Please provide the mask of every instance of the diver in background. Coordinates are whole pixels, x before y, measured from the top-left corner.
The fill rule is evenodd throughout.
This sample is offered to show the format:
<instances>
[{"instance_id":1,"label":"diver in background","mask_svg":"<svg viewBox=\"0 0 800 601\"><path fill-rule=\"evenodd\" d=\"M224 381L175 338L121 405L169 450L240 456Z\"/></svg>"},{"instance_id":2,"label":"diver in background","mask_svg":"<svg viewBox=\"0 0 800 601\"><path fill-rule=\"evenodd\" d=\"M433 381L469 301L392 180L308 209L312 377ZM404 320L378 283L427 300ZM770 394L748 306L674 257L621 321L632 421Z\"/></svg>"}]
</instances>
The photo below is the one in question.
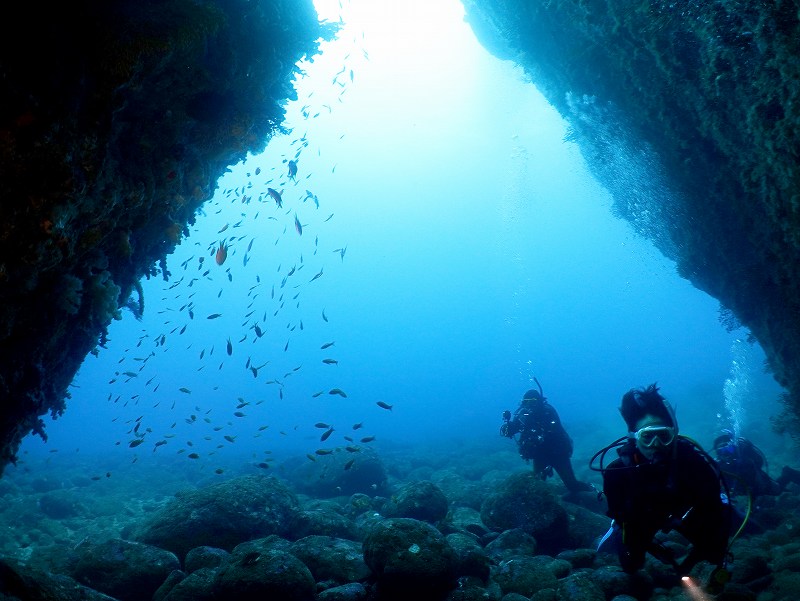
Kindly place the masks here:
<instances>
[{"instance_id":1,"label":"diver in background","mask_svg":"<svg viewBox=\"0 0 800 601\"><path fill-rule=\"evenodd\" d=\"M726 476L732 495L739 494L744 495L749 494L754 501L761 495L778 495L785 490L789 483L800 484L800 471L784 466L780 477L776 480L769 476L766 458L763 452L754 444L746 438L738 437L730 430L724 430L713 442L713 448L717 462Z\"/></svg>"},{"instance_id":2,"label":"diver in background","mask_svg":"<svg viewBox=\"0 0 800 601\"><path fill-rule=\"evenodd\" d=\"M517 441L521 457L527 461L533 460L534 473L544 481L556 471L570 493L595 490L590 484L577 480L571 464L571 458L573 451L573 442L562 425L557 412L546 400L538 381L534 378L540 390L531 389L526 392L512 419L510 411L506 410L503 414L504 423L500 429L501 435L510 438L519 434Z\"/></svg>"}]
</instances>

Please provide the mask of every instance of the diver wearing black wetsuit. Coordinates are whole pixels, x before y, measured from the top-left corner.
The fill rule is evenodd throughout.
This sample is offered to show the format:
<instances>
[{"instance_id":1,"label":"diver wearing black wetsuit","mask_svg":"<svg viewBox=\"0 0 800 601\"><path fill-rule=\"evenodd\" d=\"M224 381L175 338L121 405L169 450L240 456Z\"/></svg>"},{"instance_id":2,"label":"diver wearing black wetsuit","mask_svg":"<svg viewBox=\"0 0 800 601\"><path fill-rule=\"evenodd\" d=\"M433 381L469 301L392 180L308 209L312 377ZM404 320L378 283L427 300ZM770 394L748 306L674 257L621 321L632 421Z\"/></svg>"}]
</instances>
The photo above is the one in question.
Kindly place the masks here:
<instances>
[{"instance_id":1,"label":"diver wearing black wetsuit","mask_svg":"<svg viewBox=\"0 0 800 601\"><path fill-rule=\"evenodd\" d=\"M800 484L800 472L787 466L783 467L780 477L776 480L770 477L766 458L763 452L754 443L743 437L736 437L731 430L723 430L721 434L713 441L713 447L719 467L726 476L732 495L745 495L749 494L754 501L759 497L765 495L780 495L790 483Z\"/></svg>"},{"instance_id":2,"label":"diver wearing black wetsuit","mask_svg":"<svg viewBox=\"0 0 800 601\"><path fill-rule=\"evenodd\" d=\"M730 509L723 494L720 476L710 458L689 439L678 436L675 415L654 384L645 389L631 390L624 396L620 410L630 432L618 448L618 458L602 470L605 494L608 502L608 515L613 519L612 527L601 542L600 550L616 550L623 570L633 573L643 566L647 551L663 562L671 563L680 574L687 574L701 559L722 566L726 559L730 521ZM656 533L676 530L693 545L689 553L679 565L670 551L655 540Z\"/></svg>"},{"instance_id":3,"label":"diver wearing black wetsuit","mask_svg":"<svg viewBox=\"0 0 800 601\"><path fill-rule=\"evenodd\" d=\"M506 421L501 427L501 434L510 438L519 433L518 444L521 457L526 460L533 460L533 472L543 480L548 478L555 470L570 493L594 490L591 485L577 480L571 462L573 450L573 442L561 423L559 416L554 407L550 405L540 391L532 390L526 392L512 420L509 412L505 412L504 417Z\"/></svg>"}]
</instances>

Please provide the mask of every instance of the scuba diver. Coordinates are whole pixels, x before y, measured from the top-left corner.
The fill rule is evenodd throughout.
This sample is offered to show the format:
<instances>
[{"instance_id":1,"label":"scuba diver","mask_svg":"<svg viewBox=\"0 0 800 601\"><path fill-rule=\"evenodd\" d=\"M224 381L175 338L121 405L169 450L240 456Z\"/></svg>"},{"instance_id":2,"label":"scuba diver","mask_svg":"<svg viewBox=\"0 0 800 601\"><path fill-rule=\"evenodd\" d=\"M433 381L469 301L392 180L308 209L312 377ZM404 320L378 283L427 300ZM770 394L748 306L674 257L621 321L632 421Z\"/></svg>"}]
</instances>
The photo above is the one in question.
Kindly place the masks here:
<instances>
[{"instance_id":1,"label":"scuba diver","mask_svg":"<svg viewBox=\"0 0 800 601\"><path fill-rule=\"evenodd\" d=\"M769 476L767 462L765 455L758 447L746 438L735 436L733 431L725 429L713 442L713 448L717 462L728 480L732 495L749 495L754 502L759 496L766 495L778 496L791 483L800 484L800 471L784 466L780 477L776 480Z\"/></svg>"},{"instance_id":2,"label":"scuba diver","mask_svg":"<svg viewBox=\"0 0 800 601\"><path fill-rule=\"evenodd\" d=\"M538 381L534 378L539 390L532 389L525 392L522 400L512 419L511 413L507 410L503 412L504 422L500 429L501 435L510 438L520 434L517 440L520 456L527 461L533 460L533 472L544 481L556 471L570 493L595 490L590 484L577 480L571 464L571 458L573 451L573 442L562 425L558 414L553 406L549 404L543 394L542 388Z\"/></svg>"},{"instance_id":3,"label":"scuba diver","mask_svg":"<svg viewBox=\"0 0 800 601\"><path fill-rule=\"evenodd\" d=\"M629 432L594 455L589 466L603 474L603 492L608 502L607 515L612 518L611 528L601 540L598 550L616 552L623 570L631 574L642 567L648 552L660 561L672 565L679 575L687 575L698 562L704 560L716 565L709 586L722 586L727 579L728 539L732 519L725 482L711 457L695 442L678 434L678 424L673 409L660 393L656 383L644 388L632 389L623 396L619 409ZM656 538L659 531L666 533L675 530L688 540L692 547L679 564L672 551ZM607 466L603 465L604 457L613 448L619 456ZM599 468L593 466L599 456Z\"/></svg>"}]
</instances>

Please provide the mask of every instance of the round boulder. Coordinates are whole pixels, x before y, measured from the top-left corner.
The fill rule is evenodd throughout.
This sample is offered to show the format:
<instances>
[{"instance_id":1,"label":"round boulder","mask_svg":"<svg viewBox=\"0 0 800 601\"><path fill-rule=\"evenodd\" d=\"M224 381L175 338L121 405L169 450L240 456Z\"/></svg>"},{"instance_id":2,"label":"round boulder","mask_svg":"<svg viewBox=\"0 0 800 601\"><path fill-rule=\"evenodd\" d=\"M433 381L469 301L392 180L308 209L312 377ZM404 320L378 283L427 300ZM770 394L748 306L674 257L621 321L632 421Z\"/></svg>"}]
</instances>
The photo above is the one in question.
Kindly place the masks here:
<instances>
[{"instance_id":1,"label":"round boulder","mask_svg":"<svg viewBox=\"0 0 800 601\"><path fill-rule=\"evenodd\" d=\"M276 550L267 550L262 553L252 552L242 555L234 553L228 561L220 567L214 585L214 594L216 599L234 599L238 601L262 601L266 599L274 599L282 601L313 601L316 593L315 581L309 569L297 558L289 553Z\"/></svg>"},{"instance_id":2,"label":"round boulder","mask_svg":"<svg viewBox=\"0 0 800 601\"><path fill-rule=\"evenodd\" d=\"M180 563L173 553L153 546L121 539L112 539L99 544L85 543L78 548L80 554L74 566L72 576L80 582L92 588L123 601L136 601L143 598L150 598L174 570L180 570Z\"/></svg>"},{"instance_id":3,"label":"round boulder","mask_svg":"<svg viewBox=\"0 0 800 601\"><path fill-rule=\"evenodd\" d=\"M134 536L136 540L170 550L182 559L192 548L209 545L228 550L245 541L274 534L284 535L299 510L299 504L295 495L276 478L259 475L238 478L197 490L180 493L162 509L147 519L136 531Z\"/></svg>"},{"instance_id":4,"label":"round boulder","mask_svg":"<svg viewBox=\"0 0 800 601\"><path fill-rule=\"evenodd\" d=\"M291 526L292 538L298 539L313 535L343 538L354 540L360 540L360 535L354 522L343 514L344 510L342 506L330 501L318 501L307 506L297 513Z\"/></svg>"},{"instance_id":5,"label":"round boulder","mask_svg":"<svg viewBox=\"0 0 800 601\"><path fill-rule=\"evenodd\" d=\"M511 476L504 481L496 492L488 497L484 502L481 509L481 519L486 526L495 531L501 531L517 528L521 529L534 537L545 552L559 550L568 538L568 515L549 486L540 480L531 472L522 472Z\"/></svg>"},{"instance_id":6,"label":"round boulder","mask_svg":"<svg viewBox=\"0 0 800 601\"><path fill-rule=\"evenodd\" d=\"M308 536L292 543L291 553L304 562L310 570L316 581L331 581L337 584L343 584L367 580L370 575L370 571L364 561L361 543L327 536Z\"/></svg>"},{"instance_id":7,"label":"round boulder","mask_svg":"<svg viewBox=\"0 0 800 601\"><path fill-rule=\"evenodd\" d=\"M488 579L490 572L492 562L483 547L472 537L466 534L457 533L448 534L446 539L456 554L456 572L459 577L470 576L477 578L484 582Z\"/></svg>"},{"instance_id":8,"label":"round boulder","mask_svg":"<svg viewBox=\"0 0 800 601\"><path fill-rule=\"evenodd\" d=\"M534 556L538 551L536 539L524 531L518 528L514 528L503 532L495 539L486 545L486 551L493 559L498 560L507 559L519 555Z\"/></svg>"},{"instance_id":9,"label":"round boulder","mask_svg":"<svg viewBox=\"0 0 800 601\"><path fill-rule=\"evenodd\" d=\"M606 597L602 589L596 584L592 580L589 574L585 573L575 573L559 580L557 588L558 598L567 601L605 601Z\"/></svg>"},{"instance_id":10,"label":"round boulder","mask_svg":"<svg viewBox=\"0 0 800 601\"><path fill-rule=\"evenodd\" d=\"M201 546L190 550L187 554L184 561L184 567L187 574L192 573L197 570L203 568L215 568L224 562L230 556L229 552L215 547L205 546Z\"/></svg>"},{"instance_id":11,"label":"round boulder","mask_svg":"<svg viewBox=\"0 0 800 601\"><path fill-rule=\"evenodd\" d=\"M481 520L479 511L469 507L456 507L451 510L449 519L453 527L458 530L464 531L479 537L485 536L488 532L488 530Z\"/></svg>"},{"instance_id":12,"label":"round boulder","mask_svg":"<svg viewBox=\"0 0 800 601\"><path fill-rule=\"evenodd\" d=\"M166 594L161 601L214 601L215 597L213 591L214 582L216 577L216 570L209 568L201 568L188 575L183 579L175 584ZM154 596L153 601L158 601Z\"/></svg>"},{"instance_id":13,"label":"round boulder","mask_svg":"<svg viewBox=\"0 0 800 601\"><path fill-rule=\"evenodd\" d=\"M435 523L445 518L448 510L448 501L441 489L435 483L428 481L411 482L398 491L384 506L383 512L387 517L410 518Z\"/></svg>"},{"instance_id":14,"label":"round boulder","mask_svg":"<svg viewBox=\"0 0 800 601\"><path fill-rule=\"evenodd\" d=\"M427 595L433 597L446 592L455 585L456 555L444 537L436 528L425 522L408 518L390 518L375 524L366 535L363 544L364 561L372 571L383 595L393 598L407 598L411 595Z\"/></svg>"},{"instance_id":15,"label":"round boulder","mask_svg":"<svg viewBox=\"0 0 800 601\"><path fill-rule=\"evenodd\" d=\"M362 584L356 582L330 588L320 592L317 596L316 601L366 601L368 598L368 592Z\"/></svg>"},{"instance_id":16,"label":"round boulder","mask_svg":"<svg viewBox=\"0 0 800 601\"><path fill-rule=\"evenodd\" d=\"M352 495L360 493L372 496L388 492L387 475L384 465L376 452L364 446L354 446L354 453L343 449L337 449L333 453L317 457L314 462L305 461L293 467L287 475L295 489L316 498L326 498Z\"/></svg>"},{"instance_id":17,"label":"round boulder","mask_svg":"<svg viewBox=\"0 0 800 601\"><path fill-rule=\"evenodd\" d=\"M556 577L546 564L549 559L540 557L529 557L519 556L500 563L495 571L493 578L500 586L504 594L515 593L529 597L543 589L555 589L558 582Z\"/></svg>"}]
</instances>

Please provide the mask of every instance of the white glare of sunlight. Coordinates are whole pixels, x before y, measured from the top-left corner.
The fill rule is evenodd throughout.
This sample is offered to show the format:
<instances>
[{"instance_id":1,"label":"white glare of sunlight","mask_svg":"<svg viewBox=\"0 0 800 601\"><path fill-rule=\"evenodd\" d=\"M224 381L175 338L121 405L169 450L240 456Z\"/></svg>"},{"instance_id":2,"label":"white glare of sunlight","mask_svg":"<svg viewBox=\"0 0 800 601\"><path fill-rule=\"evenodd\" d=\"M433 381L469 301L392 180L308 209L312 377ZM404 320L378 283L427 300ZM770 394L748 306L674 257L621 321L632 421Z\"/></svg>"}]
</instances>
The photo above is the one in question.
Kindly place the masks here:
<instances>
[{"instance_id":1,"label":"white glare of sunlight","mask_svg":"<svg viewBox=\"0 0 800 601\"><path fill-rule=\"evenodd\" d=\"M405 60L415 65L430 65L436 56L447 55L452 39L452 31L444 30L443 26L454 29L462 26L464 14L463 6L456 0L407 0L400 2L393 0L315 0L315 5L320 21L337 22L343 23L351 32L370 31L373 38L369 41L370 52L391 55L390 48L403 47Z\"/></svg>"}]
</instances>

